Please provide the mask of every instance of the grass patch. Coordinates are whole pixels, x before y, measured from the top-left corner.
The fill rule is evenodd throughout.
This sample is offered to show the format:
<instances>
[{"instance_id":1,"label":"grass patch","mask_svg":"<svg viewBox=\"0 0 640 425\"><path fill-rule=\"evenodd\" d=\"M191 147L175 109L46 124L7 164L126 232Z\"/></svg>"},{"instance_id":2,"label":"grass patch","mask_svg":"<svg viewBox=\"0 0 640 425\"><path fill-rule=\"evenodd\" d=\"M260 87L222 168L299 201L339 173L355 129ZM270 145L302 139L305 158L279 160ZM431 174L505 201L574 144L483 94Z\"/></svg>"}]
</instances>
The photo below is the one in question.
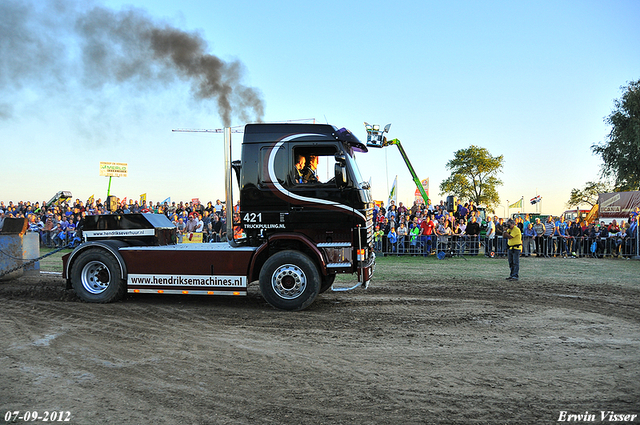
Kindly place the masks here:
<instances>
[{"instance_id":1,"label":"grass patch","mask_svg":"<svg viewBox=\"0 0 640 425\"><path fill-rule=\"evenodd\" d=\"M509 275L507 258L489 258L482 256L456 257L439 260L434 256L426 257L385 257L377 259L375 280L393 281L402 280L477 280L481 281L503 279ZM557 282L583 284L619 284L625 286L632 284L640 284L640 260L578 258L542 258L530 257L520 259L520 281Z\"/></svg>"},{"instance_id":2,"label":"grass patch","mask_svg":"<svg viewBox=\"0 0 640 425\"><path fill-rule=\"evenodd\" d=\"M64 249L45 258L44 258L39 261L40 265L40 270L48 272L62 272L62 257L66 254L72 252L72 249ZM55 249L45 248L40 248L40 257L51 252Z\"/></svg>"}]
</instances>

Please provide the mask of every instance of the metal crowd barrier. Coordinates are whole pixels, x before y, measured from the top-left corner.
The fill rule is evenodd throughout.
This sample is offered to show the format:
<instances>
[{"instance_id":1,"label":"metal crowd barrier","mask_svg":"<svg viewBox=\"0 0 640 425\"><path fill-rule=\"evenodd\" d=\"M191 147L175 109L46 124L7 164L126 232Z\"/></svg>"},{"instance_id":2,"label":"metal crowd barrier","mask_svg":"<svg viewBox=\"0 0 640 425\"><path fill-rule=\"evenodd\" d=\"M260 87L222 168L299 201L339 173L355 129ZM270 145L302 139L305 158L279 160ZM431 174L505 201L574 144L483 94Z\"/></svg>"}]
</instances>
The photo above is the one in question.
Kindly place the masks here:
<instances>
[{"instance_id":1,"label":"metal crowd barrier","mask_svg":"<svg viewBox=\"0 0 640 425\"><path fill-rule=\"evenodd\" d=\"M391 243L385 234L380 241L374 241L374 249L377 254L388 256L401 256L405 255L418 256L440 255L446 257L483 255L493 257L507 257L507 239L501 236L490 238L464 235L443 237L434 235L426 236L418 236L412 239L409 234L403 238L399 237L395 243ZM633 238L629 237L624 239L613 237L599 238L580 237L576 238L570 237L544 236L527 238L523 238L522 256L530 256L550 258L555 257L591 257L595 258L612 257L638 258L638 239L637 235Z\"/></svg>"}]
</instances>

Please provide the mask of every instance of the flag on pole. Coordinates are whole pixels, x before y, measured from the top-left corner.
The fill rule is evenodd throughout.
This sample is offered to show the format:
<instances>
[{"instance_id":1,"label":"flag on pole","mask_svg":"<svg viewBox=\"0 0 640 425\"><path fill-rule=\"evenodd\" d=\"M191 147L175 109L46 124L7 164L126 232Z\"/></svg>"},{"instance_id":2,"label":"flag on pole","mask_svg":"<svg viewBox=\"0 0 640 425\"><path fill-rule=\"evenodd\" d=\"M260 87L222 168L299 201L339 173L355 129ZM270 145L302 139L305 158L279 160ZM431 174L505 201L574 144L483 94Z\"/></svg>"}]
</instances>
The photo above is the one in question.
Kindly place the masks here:
<instances>
[{"instance_id":1,"label":"flag on pole","mask_svg":"<svg viewBox=\"0 0 640 425\"><path fill-rule=\"evenodd\" d=\"M171 198L169 197L167 198L163 201L162 200L162 204L170 204L171 202Z\"/></svg>"},{"instance_id":2,"label":"flag on pole","mask_svg":"<svg viewBox=\"0 0 640 425\"><path fill-rule=\"evenodd\" d=\"M145 193L144 193L140 195L140 204L144 204L146 201L147 194Z\"/></svg>"},{"instance_id":3,"label":"flag on pole","mask_svg":"<svg viewBox=\"0 0 640 425\"><path fill-rule=\"evenodd\" d=\"M388 201L387 206L391 205L391 201L394 201L394 204L397 204L397 174L390 192Z\"/></svg>"},{"instance_id":4,"label":"flag on pole","mask_svg":"<svg viewBox=\"0 0 640 425\"><path fill-rule=\"evenodd\" d=\"M523 198L520 199L520 200L513 204L509 205L509 208L523 208Z\"/></svg>"},{"instance_id":5,"label":"flag on pole","mask_svg":"<svg viewBox=\"0 0 640 425\"><path fill-rule=\"evenodd\" d=\"M90 205L94 203L94 194L92 194L87 201L88 202L86 203Z\"/></svg>"},{"instance_id":6,"label":"flag on pole","mask_svg":"<svg viewBox=\"0 0 640 425\"><path fill-rule=\"evenodd\" d=\"M536 195L538 196L532 198L530 201L531 204L534 205L539 202L541 202L542 197L540 195Z\"/></svg>"}]
</instances>

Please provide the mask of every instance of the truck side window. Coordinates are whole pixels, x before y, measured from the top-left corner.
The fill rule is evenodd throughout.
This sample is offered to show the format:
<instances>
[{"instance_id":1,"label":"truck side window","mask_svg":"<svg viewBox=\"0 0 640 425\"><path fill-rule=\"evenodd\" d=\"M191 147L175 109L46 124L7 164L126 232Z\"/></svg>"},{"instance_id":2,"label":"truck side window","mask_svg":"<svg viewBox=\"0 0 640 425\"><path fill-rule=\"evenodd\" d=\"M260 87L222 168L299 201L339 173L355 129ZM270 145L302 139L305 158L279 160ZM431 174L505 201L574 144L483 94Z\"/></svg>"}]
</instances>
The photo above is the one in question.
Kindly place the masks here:
<instances>
[{"instance_id":1,"label":"truck side window","mask_svg":"<svg viewBox=\"0 0 640 425\"><path fill-rule=\"evenodd\" d=\"M265 147L261 149L260 168L260 183L262 184L267 183L272 181L269 173L270 163L276 179L279 184L286 184L288 175L290 170L290 164L287 147L283 144L274 155L271 147Z\"/></svg>"},{"instance_id":2,"label":"truck side window","mask_svg":"<svg viewBox=\"0 0 640 425\"><path fill-rule=\"evenodd\" d=\"M325 146L321 147L302 147L295 149L293 161L293 179L295 184L314 186L330 183L334 176L334 167L335 161L334 156L336 151L333 146Z\"/></svg>"}]
</instances>

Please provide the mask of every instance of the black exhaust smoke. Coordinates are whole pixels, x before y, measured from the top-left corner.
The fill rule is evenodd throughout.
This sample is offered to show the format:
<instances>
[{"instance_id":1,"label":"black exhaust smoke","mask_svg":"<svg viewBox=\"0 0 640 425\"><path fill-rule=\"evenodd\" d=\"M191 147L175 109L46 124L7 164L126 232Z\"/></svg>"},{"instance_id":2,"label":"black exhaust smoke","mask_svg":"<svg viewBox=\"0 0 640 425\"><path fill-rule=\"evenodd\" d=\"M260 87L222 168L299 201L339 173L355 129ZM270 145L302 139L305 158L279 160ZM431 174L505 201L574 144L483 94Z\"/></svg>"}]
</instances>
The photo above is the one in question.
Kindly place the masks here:
<instances>
[{"instance_id":1,"label":"black exhaust smoke","mask_svg":"<svg viewBox=\"0 0 640 425\"><path fill-rule=\"evenodd\" d=\"M238 61L225 61L207 52L207 43L198 32L187 32L151 18L144 10L130 8L116 11L91 3L87 6L69 1L48 1L33 3L23 1L5 0L0 3L0 92L9 92L37 82L47 81L45 91L64 90L77 83L88 89L98 90L107 85L127 82L141 89L164 86L176 79L189 81L195 99L214 99L224 125L229 127L234 116L243 122L263 121L264 104L259 91L241 84L245 67ZM0 118L11 117L11 105L0 97ZM79 81L71 81L75 76Z\"/></svg>"}]
</instances>

